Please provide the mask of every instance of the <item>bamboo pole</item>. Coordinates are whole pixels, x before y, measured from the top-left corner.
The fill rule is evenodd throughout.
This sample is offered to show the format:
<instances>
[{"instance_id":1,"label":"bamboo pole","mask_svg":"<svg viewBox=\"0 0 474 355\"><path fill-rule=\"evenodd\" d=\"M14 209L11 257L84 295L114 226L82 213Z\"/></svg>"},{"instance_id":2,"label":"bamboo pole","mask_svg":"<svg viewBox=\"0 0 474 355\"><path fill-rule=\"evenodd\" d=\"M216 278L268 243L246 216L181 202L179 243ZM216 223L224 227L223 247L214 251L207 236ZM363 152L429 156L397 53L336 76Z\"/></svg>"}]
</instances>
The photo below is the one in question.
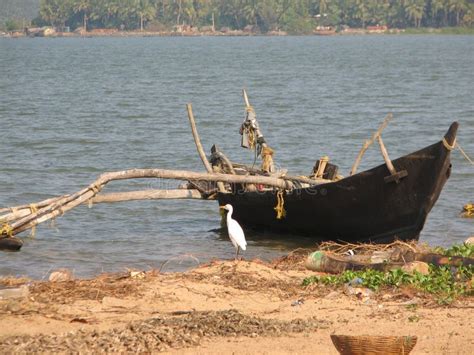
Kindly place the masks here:
<instances>
[{"instance_id":1,"label":"bamboo pole","mask_svg":"<svg viewBox=\"0 0 474 355\"><path fill-rule=\"evenodd\" d=\"M118 180L146 178L156 178L186 180L197 180L221 182L247 184L260 184L266 186L270 186L282 189L288 188L289 184L283 179L264 176L247 176L213 173L200 173L188 171L156 169L134 169L122 171L104 173L95 181L85 188L73 194L64 196L49 205L13 222L10 226L13 235L20 233L52 218L58 217L73 208L88 201L99 193L105 185L111 181Z\"/></svg>"},{"instance_id":2,"label":"bamboo pole","mask_svg":"<svg viewBox=\"0 0 474 355\"><path fill-rule=\"evenodd\" d=\"M213 170L204 152L197 130L193 113L192 108L192 104L188 102L187 106L188 118L189 119L193 136L196 146L199 155L208 173L213 173ZM223 182L217 182L218 190L221 192L226 192Z\"/></svg>"},{"instance_id":3,"label":"bamboo pole","mask_svg":"<svg viewBox=\"0 0 474 355\"><path fill-rule=\"evenodd\" d=\"M252 110L255 116L255 133L257 137L257 140L264 137L261 131L257 120L256 119L255 111L253 110ZM273 159L271 154L267 156L269 167L268 172L273 173L275 170ZM244 99L247 109L251 107L245 87L242 91ZM262 147L271 149L265 141L264 138L261 144ZM265 163L265 155L266 154L262 153L262 170Z\"/></svg>"},{"instance_id":4,"label":"bamboo pole","mask_svg":"<svg viewBox=\"0 0 474 355\"><path fill-rule=\"evenodd\" d=\"M250 107L250 105L248 97L245 89L241 90L243 91L243 95L246 106L246 107Z\"/></svg>"},{"instance_id":5,"label":"bamboo pole","mask_svg":"<svg viewBox=\"0 0 474 355\"><path fill-rule=\"evenodd\" d=\"M248 96L245 89L242 90L243 93L244 101L246 105L247 108L251 107L251 106L249 102ZM256 129L255 134L256 132L257 137L263 137L263 135L260 130L260 128L256 119L255 117L256 127L257 125ZM266 142L262 142L262 147L266 147L268 146Z\"/></svg>"},{"instance_id":6,"label":"bamboo pole","mask_svg":"<svg viewBox=\"0 0 474 355\"><path fill-rule=\"evenodd\" d=\"M94 204L97 203L108 203L121 202L135 200L147 200L170 199L205 199L201 193L201 192L195 189L175 189L173 190L151 190L135 191L100 194L92 198L89 202Z\"/></svg>"},{"instance_id":7,"label":"bamboo pole","mask_svg":"<svg viewBox=\"0 0 474 355\"><path fill-rule=\"evenodd\" d=\"M363 156L366 150L374 143L377 138L386 127L390 121L393 117L393 116L390 112L385 118L381 125L379 126L378 130L374 133L370 139L365 141L363 146L360 151L353 165L351 170L350 175L354 175L355 174Z\"/></svg>"},{"instance_id":8,"label":"bamboo pole","mask_svg":"<svg viewBox=\"0 0 474 355\"><path fill-rule=\"evenodd\" d=\"M107 194L101 193L87 201L93 204L98 203L109 203L136 200L147 200L170 199L201 199L212 200L213 198L203 196L199 190L192 189L156 190L150 189L149 190L133 191L126 192L108 193ZM6 223L23 218L33 213L35 210L28 207L18 206L20 207L12 207L11 210L18 209L14 212L0 216L0 223ZM49 199L48 200L52 202L69 195L65 195ZM40 202L31 205L39 206ZM5 208L4 210L10 210L10 208Z\"/></svg>"},{"instance_id":9,"label":"bamboo pole","mask_svg":"<svg viewBox=\"0 0 474 355\"><path fill-rule=\"evenodd\" d=\"M62 196L58 196L60 197L55 197L46 199L33 204L28 204L11 207L5 208L0 208L0 213L8 212L9 213L19 210L26 209L30 209L33 207L31 206L38 208L43 207L50 204L58 199L64 197ZM0 216L1 220L2 216Z\"/></svg>"}]
</instances>

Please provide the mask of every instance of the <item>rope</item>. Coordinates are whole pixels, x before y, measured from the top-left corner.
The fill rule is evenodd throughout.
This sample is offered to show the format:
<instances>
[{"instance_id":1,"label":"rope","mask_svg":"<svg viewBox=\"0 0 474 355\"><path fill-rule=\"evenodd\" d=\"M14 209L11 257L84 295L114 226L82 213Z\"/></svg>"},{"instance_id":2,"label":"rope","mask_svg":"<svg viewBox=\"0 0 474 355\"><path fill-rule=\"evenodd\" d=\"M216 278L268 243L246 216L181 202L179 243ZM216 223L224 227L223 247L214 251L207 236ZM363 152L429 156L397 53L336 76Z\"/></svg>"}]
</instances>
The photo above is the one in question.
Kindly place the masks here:
<instances>
[{"instance_id":1,"label":"rope","mask_svg":"<svg viewBox=\"0 0 474 355\"><path fill-rule=\"evenodd\" d=\"M467 161L473 165L474 165L474 162L462 148L456 140L456 138L451 146L450 146L444 137L442 141L444 147L450 151L451 151L456 148L458 148L461 153Z\"/></svg>"},{"instance_id":2,"label":"rope","mask_svg":"<svg viewBox=\"0 0 474 355\"><path fill-rule=\"evenodd\" d=\"M37 212L38 210L37 206L34 204L30 204L29 206L31 213L32 214ZM34 225L31 229L30 238L34 239L36 234L36 225Z\"/></svg>"},{"instance_id":3,"label":"rope","mask_svg":"<svg viewBox=\"0 0 474 355\"><path fill-rule=\"evenodd\" d=\"M31 214L36 213L38 210L37 206L35 204L31 204L30 203L29 208L31 212Z\"/></svg>"},{"instance_id":4,"label":"rope","mask_svg":"<svg viewBox=\"0 0 474 355\"><path fill-rule=\"evenodd\" d=\"M98 193L100 190L100 188L96 185L95 184L89 187L89 188L93 193L94 195L98 194Z\"/></svg>"},{"instance_id":5,"label":"rope","mask_svg":"<svg viewBox=\"0 0 474 355\"><path fill-rule=\"evenodd\" d=\"M463 207L463 211L462 216L465 217L470 217L474 216L474 204L467 204Z\"/></svg>"},{"instance_id":6,"label":"rope","mask_svg":"<svg viewBox=\"0 0 474 355\"><path fill-rule=\"evenodd\" d=\"M272 169L273 163L273 159L272 157L274 153L274 150L271 148L267 146L262 148L262 170L266 172L270 172L274 169Z\"/></svg>"},{"instance_id":7,"label":"rope","mask_svg":"<svg viewBox=\"0 0 474 355\"><path fill-rule=\"evenodd\" d=\"M447 150L452 151L456 146L456 138L451 146L450 144L449 146L449 144L444 137L443 138L442 142L444 146Z\"/></svg>"},{"instance_id":8,"label":"rope","mask_svg":"<svg viewBox=\"0 0 474 355\"><path fill-rule=\"evenodd\" d=\"M455 142L456 146L460 151L464 157L465 157L467 161L471 163L473 166L474 164L474 162L461 147L459 144L460 143Z\"/></svg>"},{"instance_id":9,"label":"rope","mask_svg":"<svg viewBox=\"0 0 474 355\"><path fill-rule=\"evenodd\" d=\"M275 208L274 209L277 213L276 219L281 219L285 217L286 215L286 211L284 208L284 192L283 190L279 190L277 193L277 204Z\"/></svg>"},{"instance_id":10,"label":"rope","mask_svg":"<svg viewBox=\"0 0 474 355\"><path fill-rule=\"evenodd\" d=\"M13 228L7 223L5 223L0 230L0 236L13 237Z\"/></svg>"}]
</instances>

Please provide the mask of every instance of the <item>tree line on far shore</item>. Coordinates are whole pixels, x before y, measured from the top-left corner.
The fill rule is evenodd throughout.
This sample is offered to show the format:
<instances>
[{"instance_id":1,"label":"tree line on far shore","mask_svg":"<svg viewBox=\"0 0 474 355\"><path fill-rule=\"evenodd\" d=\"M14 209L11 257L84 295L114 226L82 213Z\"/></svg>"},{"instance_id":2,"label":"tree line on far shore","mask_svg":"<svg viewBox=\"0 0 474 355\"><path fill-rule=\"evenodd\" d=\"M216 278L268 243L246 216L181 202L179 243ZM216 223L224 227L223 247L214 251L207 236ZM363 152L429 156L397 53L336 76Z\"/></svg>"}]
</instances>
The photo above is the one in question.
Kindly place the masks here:
<instances>
[{"instance_id":1,"label":"tree line on far shore","mask_svg":"<svg viewBox=\"0 0 474 355\"><path fill-rule=\"evenodd\" d=\"M41 22L56 26L83 27L87 30L95 28L113 28L131 30L141 29L172 30L176 26L185 25L201 28L209 25L218 30L224 27L241 30L249 26L264 33L269 31L282 30L291 33L309 33L317 26L345 26L363 28L370 25L386 25L392 28L461 26L472 27L474 22L474 0L41 0L39 17L35 22Z\"/></svg>"}]
</instances>

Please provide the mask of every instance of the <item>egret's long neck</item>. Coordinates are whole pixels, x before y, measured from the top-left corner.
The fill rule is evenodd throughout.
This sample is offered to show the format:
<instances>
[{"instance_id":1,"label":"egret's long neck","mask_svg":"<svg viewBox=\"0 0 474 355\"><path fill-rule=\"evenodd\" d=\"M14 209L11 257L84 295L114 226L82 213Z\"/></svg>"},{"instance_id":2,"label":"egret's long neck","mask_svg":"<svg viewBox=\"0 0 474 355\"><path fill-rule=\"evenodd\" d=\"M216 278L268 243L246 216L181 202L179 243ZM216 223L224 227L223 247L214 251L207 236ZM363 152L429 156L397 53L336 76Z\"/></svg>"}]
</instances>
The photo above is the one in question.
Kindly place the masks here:
<instances>
[{"instance_id":1,"label":"egret's long neck","mask_svg":"<svg viewBox=\"0 0 474 355\"><path fill-rule=\"evenodd\" d=\"M227 217L227 222L229 222L232 218L231 219L233 211L231 208L230 211L229 209L227 215L226 219Z\"/></svg>"}]
</instances>

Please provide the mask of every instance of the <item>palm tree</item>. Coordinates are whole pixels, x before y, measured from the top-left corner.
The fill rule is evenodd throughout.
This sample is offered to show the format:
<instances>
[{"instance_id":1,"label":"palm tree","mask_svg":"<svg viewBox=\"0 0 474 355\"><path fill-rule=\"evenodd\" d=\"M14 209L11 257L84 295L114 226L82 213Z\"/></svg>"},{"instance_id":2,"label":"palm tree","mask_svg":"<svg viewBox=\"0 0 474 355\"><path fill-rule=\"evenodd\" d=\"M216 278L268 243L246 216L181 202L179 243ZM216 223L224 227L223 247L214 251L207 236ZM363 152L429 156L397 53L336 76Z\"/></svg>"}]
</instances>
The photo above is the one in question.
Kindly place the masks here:
<instances>
[{"instance_id":1,"label":"palm tree","mask_svg":"<svg viewBox=\"0 0 474 355\"><path fill-rule=\"evenodd\" d=\"M257 25L257 18L259 14L260 10L261 1L257 0L247 0L245 5L243 9L245 18L248 23L250 24Z\"/></svg>"},{"instance_id":2,"label":"palm tree","mask_svg":"<svg viewBox=\"0 0 474 355\"><path fill-rule=\"evenodd\" d=\"M354 16L355 18L360 20L362 24L362 28L365 28L366 20L367 22L368 12L367 4L366 0L355 0L355 12Z\"/></svg>"},{"instance_id":3,"label":"palm tree","mask_svg":"<svg viewBox=\"0 0 474 355\"><path fill-rule=\"evenodd\" d=\"M140 30L143 31L144 27L144 21L151 20L155 17L156 13L156 9L154 5L149 1L151 0L135 0L135 4L137 11L137 13L140 18Z\"/></svg>"},{"instance_id":4,"label":"palm tree","mask_svg":"<svg viewBox=\"0 0 474 355\"><path fill-rule=\"evenodd\" d=\"M105 25L109 24L112 20L113 19L117 20L118 13L120 7L119 0L108 0L104 3L100 3L102 4L102 9L101 16Z\"/></svg>"},{"instance_id":5,"label":"palm tree","mask_svg":"<svg viewBox=\"0 0 474 355\"><path fill-rule=\"evenodd\" d=\"M40 14L42 18L51 23L52 27L53 26L59 25L64 26L66 21L69 19L72 13L72 0L41 0L40 5Z\"/></svg>"},{"instance_id":6,"label":"palm tree","mask_svg":"<svg viewBox=\"0 0 474 355\"><path fill-rule=\"evenodd\" d=\"M319 12L323 17L323 14L327 12L328 6L328 0L320 0L319 3Z\"/></svg>"},{"instance_id":7,"label":"palm tree","mask_svg":"<svg viewBox=\"0 0 474 355\"><path fill-rule=\"evenodd\" d=\"M440 13L444 10L445 6L445 0L432 0L431 3L431 21L434 25L436 22L438 21L436 21Z\"/></svg>"},{"instance_id":8,"label":"palm tree","mask_svg":"<svg viewBox=\"0 0 474 355\"><path fill-rule=\"evenodd\" d=\"M449 5L449 10L450 12L454 12L456 15L456 26L459 26L460 22L460 17L461 13L467 10L467 5L465 1L466 0L449 0L448 7Z\"/></svg>"},{"instance_id":9,"label":"palm tree","mask_svg":"<svg viewBox=\"0 0 474 355\"><path fill-rule=\"evenodd\" d=\"M74 2L73 9L74 13L82 13L83 17L83 27L86 32L88 29L87 24L88 18L91 13L93 7L92 6L92 0L74 0Z\"/></svg>"},{"instance_id":10,"label":"palm tree","mask_svg":"<svg viewBox=\"0 0 474 355\"><path fill-rule=\"evenodd\" d=\"M416 27L420 27L422 18L424 13L425 4L425 0L405 0L405 8L408 18L414 21L415 28Z\"/></svg>"}]
</instances>

